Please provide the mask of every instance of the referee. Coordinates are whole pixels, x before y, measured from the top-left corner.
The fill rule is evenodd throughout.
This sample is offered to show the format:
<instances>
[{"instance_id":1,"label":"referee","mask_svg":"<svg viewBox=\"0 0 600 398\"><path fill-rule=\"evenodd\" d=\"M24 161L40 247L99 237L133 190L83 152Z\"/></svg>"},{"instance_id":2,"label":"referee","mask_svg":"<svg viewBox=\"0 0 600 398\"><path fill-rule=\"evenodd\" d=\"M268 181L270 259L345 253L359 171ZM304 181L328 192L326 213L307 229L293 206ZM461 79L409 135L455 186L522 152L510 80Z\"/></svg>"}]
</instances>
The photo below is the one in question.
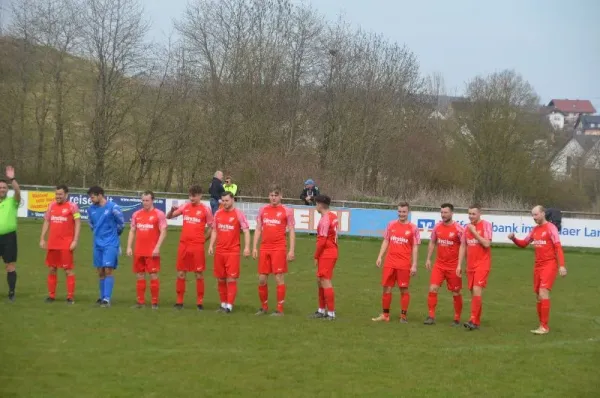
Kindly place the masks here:
<instances>
[{"instance_id":1,"label":"referee","mask_svg":"<svg viewBox=\"0 0 600 398\"><path fill-rule=\"evenodd\" d=\"M15 299L15 291L17 276L15 265L17 258L17 218L18 210L21 200L21 195L20 188L15 179L15 174L13 166L6 166L6 179L0 179L0 257L2 257L7 271L7 280L9 289L8 298L12 303ZM8 197L9 183L14 191L14 197Z\"/></svg>"}]
</instances>

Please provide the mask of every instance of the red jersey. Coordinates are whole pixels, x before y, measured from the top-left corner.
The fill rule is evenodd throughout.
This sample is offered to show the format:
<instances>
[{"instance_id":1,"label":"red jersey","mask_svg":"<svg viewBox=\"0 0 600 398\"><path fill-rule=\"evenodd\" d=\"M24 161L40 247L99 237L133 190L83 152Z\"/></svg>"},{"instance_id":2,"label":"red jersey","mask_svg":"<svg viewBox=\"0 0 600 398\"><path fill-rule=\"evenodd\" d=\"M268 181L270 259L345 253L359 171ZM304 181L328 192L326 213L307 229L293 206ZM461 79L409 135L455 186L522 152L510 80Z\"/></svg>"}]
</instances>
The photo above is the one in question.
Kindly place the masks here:
<instances>
[{"instance_id":1,"label":"red jersey","mask_svg":"<svg viewBox=\"0 0 600 398\"><path fill-rule=\"evenodd\" d=\"M316 250L314 255L314 259L338 259L337 229L338 227L338 218L336 212L328 211L325 215L320 218L317 228L317 241Z\"/></svg>"},{"instance_id":2,"label":"red jersey","mask_svg":"<svg viewBox=\"0 0 600 398\"><path fill-rule=\"evenodd\" d=\"M412 257L413 249L420 244L420 234L416 225L409 222L403 223L397 220L388 223L384 236L384 240L388 242L388 247L384 265L385 268L406 269L410 269L412 265Z\"/></svg>"},{"instance_id":3,"label":"red jersey","mask_svg":"<svg viewBox=\"0 0 600 398\"><path fill-rule=\"evenodd\" d=\"M161 230L168 228L165 213L160 210L154 208L148 211L141 209L132 214L130 229L136 232L136 237L134 251L134 256L147 257L152 256L155 247L159 239Z\"/></svg>"},{"instance_id":4,"label":"red jersey","mask_svg":"<svg viewBox=\"0 0 600 398\"><path fill-rule=\"evenodd\" d=\"M216 231L217 235L216 247L215 252L221 254L239 253L240 249L240 232L250 229L246 217L242 211L236 208L229 211L220 208L215 214L212 227Z\"/></svg>"},{"instance_id":5,"label":"red jersey","mask_svg":"<svg viewBox=\"0 0 600 398\"><path fill-rule=\"evenodd\" d=\"M480 243L466 227L461 243L466 244L466 255L467 269L469 270L480 269L491 269L491 247L485 248ZM492 237L492 225L489 221L481 220L476 224L474 224L477 233L482 237L489 240L491 243Z\"/></svg>"},{"instance_id":6,"label":"red jersey","mask_svg":"<svg viewBox=\"0 0 600 398\"><path fill-rule=\"evenodd\" d=\"M460 247L464 233L464 229L461 225L453 221L450 225L446 225L443 221L436 224L431 234L431 241L437 245L436 262L437 266L444 270L455 270L457 267Z\"/></svg>"},{"instance_id":7,"label":"red jersey","mask_svg":"<svg viewBox=\"0 0 600 398\"><path fill-rule=\"evenodd\" d=\"M293 210L282 205L275 206L267 205L261 208L258 215L256 228L261 230L261 250L267 251L280 250L287 250L286 234L288 227L295 227L295 222Z\"/></svg>"},{"instance_id":8,"label":"red jersey","mask_svg":"<svg viewBox=\"0 0 600 398\"><path fill-rule=\"evenodd\" d=\"M205 241L205 235L206 225L210 226L213 221L213 216L211 210L206 206L202 204L192 204L191 202L187 202L178 208L176 212L177 215L181 214L183 217L183 225L181 233L180 242L185 244L194 245L204 245Z\"/></svg>"},{"instance_id":9,"label":"red jersey","mask_svg":"<svg viewBox=\"0 0 600 398\"><path fill-rule=\"evenodd\" d=\"M44 219L49 222L49 234L47 248L50 250L69 250L70 246L74 239L75 229L75 220L80 218L80 212L78 207L75 203L67 201L60 204L54 201L49 204L47 212L45 214Z\"/></svg>"},{"instance_id":10,"label":"red jersey","mask_svg":"<svg viewBox=\"0 0 600 398\"><path fill-rule=\"evenodd\" d=\"M524 240L514 239L515 243L519 246L524 247L531 243L532 243L535 249L535 268L541 268L547 266L557 267L557 262L560 266L564 266L564 255L558 231L555 225L549 222L543 223L545 224L535 226L529 233Z\"/></svg>"}]
</instances>

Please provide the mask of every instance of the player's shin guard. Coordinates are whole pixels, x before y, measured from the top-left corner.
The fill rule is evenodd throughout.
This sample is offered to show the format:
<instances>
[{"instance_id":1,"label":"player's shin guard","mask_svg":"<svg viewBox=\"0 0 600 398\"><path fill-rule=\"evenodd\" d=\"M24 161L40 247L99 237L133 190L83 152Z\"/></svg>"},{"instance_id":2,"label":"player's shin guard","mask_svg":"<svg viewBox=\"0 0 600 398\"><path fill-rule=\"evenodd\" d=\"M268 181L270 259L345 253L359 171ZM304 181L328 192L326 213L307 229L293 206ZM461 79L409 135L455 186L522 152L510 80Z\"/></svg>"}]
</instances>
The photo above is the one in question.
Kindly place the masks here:
<instances>
[{"instance_id":1,"label":"player's shin guard","mask_svg":"<svg viewBox=\"0 0 600 398\"><path fill-rule=\"evenodd\" d=\"M281 313L283 313L284 309L284 305L286 293L286 285L284 284L281 284L277 285L277 311Z\"/></svg>"},{"instance_id":2,"label":"player's shin guard","mask_svg":"<svg viewBox=\"0 0 600 398\"><path fill-rule=\"evenodd\" d=\"M463 305L463 299L462 295L456 295L458 296L453 296L454 312L454 320L456 321L460 321Z\"/></svg>"},{"instance_id":3,"label":"player's shin guard","mask_svg":"<svg viewBox=\"0 0 600 398\"><path fill-rule=\"evenodd\" d=\"M176 281L176 291L177 299L176 304L183 304L185 291L186 289L186 282L185 278L177 278Z\"/></svg>"},{"instance_id":4,"label":"player's shin guard","mask_svg":"<svg viewBox=\"0 0 600 398\"><path fill-rule=\"evenodd\" d=\"M541 320L541 301L538 300L536 304L537 311L538 317L540 324L542 323Z\"/></svg>"},{"instance_id":5,"label":"player's shin guard","mask_svg":"<svg viewBox=\"0 0 600 398\"><path fill-rule=\"evenodd\" d=\"M326 304L325 293L324 288L320 287L318 289L319 306L318 308L320 313L325 313L326 308Z\"/></svg>"},{"instance_id":6,"label":"player's shin guard","mask_svg":"<svg viewBox=\"0 0 600 398\"><path fill-rule=\"evenodd\" d=\"M104 293L103 298L108 300L110 301L112 297L112 294L115 280L113 275L108 275L105 277L104 286Z\"/></svg>"},{"instance_id":7,"label":"player's shin guard","mask_svg":"<svg viewBox=\"0 0 600 398\"><path fill-rule=\"evenodd\" d=\"M324 290L325 302L328 313L329 314L335 313L335 295L334 290L331 286L330 288L325 288Z\"/></svg>"},{"instance_id":8,"label":"player's shin guard","mask_svg":"<svg viewBox=\"0 0 600 398\"><path fill-rule=\"evenodd\" d=\"M471 309L471 316L470 321L476 325L480 325L480 321L482 304L482 300L481 296L473 296L472 298Z\"/></svg>"},{"instance_id":9,"label":"player's shin guard","mask_svg":"<svg viewBox=\"0 0 600 398\"><path fill-rule=\"evenodd\" d=\"M384 314L389 314L392 298L392 294L391 292L389 293L383 293L382 296L382 310Z\"/></svg>"},{"instance_id":10,"label":"player's shin guard","mask_svg":"<svg viewBox=\"0 0 600 398\"><path fill-rule=\"evenodd\" d=\"M145 302L146 283L146 279L138 279L136 283L137 301L138 304L144 304Z\"/></svg>"},{"instance_id":11,"label":"player's shin guard","mask_svg":"<svg viewBox=\"0 0 600 398\"><path fill-rule=\"evenodd\" d=\"M541 324L544 328L549 329L548 322L549 324L550 304L550 299L542 299L540 302L540 318Z\"/></svg>"},{"instance_id":12,"label":"player's shin guard","mask_svg":"<svg viewBox=\"0 0 600 398\"><path fill-rule=\"evenodd\" d=\"M57 275L55 274L49 274L47 278L48 296L53 299L54 299L56 295L57 279Z\"/></svg>"},{"instance_id":13,"label":"player's shin guard","mask_svg":"<svg viewBox=\"0 0 600 398\"><path fill-rule=\"evenodd\" d=\"M67 275L66 279L67 291L67 299L73 299L74 297L76 281L75 275L71 274L72 275Z\"/></svg>"},{"instance_id":14,"label":"player's shin guard","mask_svg":"<svg viewBox=\"0 0 600 398\"><path fill-rule=\"evenodd\" d=\"M237 281L230 281L228 282L227 283L227 300L226 300L229 309L233 309L232 308L235 303L235 301L237 293Z\"/></svg>"},{"instance_id":15,"label":"player's shin guard","mask_svg":"<svg viewBox=\"0 0 600 398\"><path fill-rule=\"evenodd\" d=\"M99 298L102 299L104 298L105 280L105 277L100 277L99 282Z\"/></svg>"},{"instance_id":16,"label":"player's shin guard","mask_svg":"<svg viewBox=\"0 0 600 398\"><path fill-rule=\"evenodd\" d=\"M203 305L203 301L205 290L205 283L203 278L199 278L201 279L196 279L196 285L197 301L197 305Z\"/></svg>"},{"instance_id":17,"label":"player's shin guard","mask_svg":"<svg viewBox=\"0 0 600 398\"><path fill-rule=\"evenodd\" d=\"M268 310L268 285L264 284L266 285L259 285L258 287L259 299L261 303L261 308L266 311Z\"/></svg>"},{"instance_id":18,"label":"player's shin guard","mask_svg":"<svg viewBox=\"0 0 600 398\"><path fill-rule=\"evenodd\" d=\"M401 315L402 317L406 317L407 312L410 302L410 293L408 292L404 292L406 293L401 293Z\"/></svg>"},{"instance_id":19,"label":"player's shin guard","mask_svg":"<svg viewBox=\"0 0 600 398\"><path fill-rule=\"evenodd\" d=\"M225 280L218 280L218 291L221 304L221 308L222 307L226 306L228 293L227 284Z\"/></svg>"},{"instance_id":20,"label":"player's shin guard","mask_svg":"<svg viewBox=\"0 0 600 398\"><path fill-rule=\"evenodd\" d=\"M151 303L154 305L158 304L159 300L160 283L159 279L151 279L150 283L151 299Z\"/></svg>"},{"instance_id":21,"label":"player's shin guard","mask_svg":"<svg viewBox=\"0 0 600 398\"><path fill-rule=\"evenodd\" d=\"M435 314L438 298L438 293L436 292L429 292L428 297L428 303L429 317L434 318L435 318Z\"/></svg>"}]
</instances>

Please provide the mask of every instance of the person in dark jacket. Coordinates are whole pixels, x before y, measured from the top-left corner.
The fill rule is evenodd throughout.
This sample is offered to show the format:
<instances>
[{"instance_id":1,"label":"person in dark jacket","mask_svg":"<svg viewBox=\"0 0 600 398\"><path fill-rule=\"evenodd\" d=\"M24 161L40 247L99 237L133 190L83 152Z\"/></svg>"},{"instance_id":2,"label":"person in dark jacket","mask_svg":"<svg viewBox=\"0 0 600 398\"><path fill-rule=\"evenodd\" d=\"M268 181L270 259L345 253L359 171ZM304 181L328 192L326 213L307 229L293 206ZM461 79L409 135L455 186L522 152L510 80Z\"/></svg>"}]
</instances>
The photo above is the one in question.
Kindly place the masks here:
<instances>
[{"instance_id":1,"label":"person in dark jacket","mask_svg":"<svg viewBox=\"0 0 600 398\"><path fill-rule=\"evenodd\" d=\"M218 209L221 200L221 196L225 191L223 184L223 173L220 171L216 171L210 185L209 190L210 200L210 204L213 215L215 214Z\"/></svg>"},{"instance_id":2,"label":"person in dark jacket","mask_svg":"<svg viewBox=\"0 0 600 398\"><path fill-rule=\"evenodd\" d=\"M315 186L315 182L311 179L308 179L304 184L305 186L300 196L300 199L303 200L304 204L310 206L315 206L315 197L320 194L319 188Z\"/></svg>"}]
</instances>

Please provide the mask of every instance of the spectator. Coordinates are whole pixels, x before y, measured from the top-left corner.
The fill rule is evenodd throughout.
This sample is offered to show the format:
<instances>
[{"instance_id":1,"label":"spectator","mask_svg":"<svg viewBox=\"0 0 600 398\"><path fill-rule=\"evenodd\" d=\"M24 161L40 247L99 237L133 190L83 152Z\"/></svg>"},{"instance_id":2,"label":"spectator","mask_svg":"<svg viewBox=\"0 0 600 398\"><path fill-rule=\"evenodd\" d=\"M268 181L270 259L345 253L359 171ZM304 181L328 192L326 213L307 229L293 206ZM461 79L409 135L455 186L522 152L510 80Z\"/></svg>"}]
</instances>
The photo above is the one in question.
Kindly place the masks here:
<instances>
[{"instance_id":1,"label":"spectator","mask_svg":"<svg viewBox=\"0 0 600 398\"><path fill-rule=\"evenodd\" d=\"M304 184L305 186L300 196L300 199L303 200L304 204L310 206L315 206L315 197L320 194L319 188L315 186L315 182L311 179L308 179Z\"/></svg>"},{"instance_id":2,"label":"spectator","mask_svg":"<svg viewBox=\"0 0 600 398\"><path fill-rule=\"evenodd\" d=\"M228 175L225 179L223 187L226 192L230 192L234 197L235 198L237 196L238 192L238 186L234 183L232 181L232 177Z\"/></svg>"},{"instance_id":3,"label":"spectator","mask_svg":"<svg viewBox=\"0 0 600 398\"><path fill-rule=\"evenodd\" d=\"M214 215L218 209L221 201L221 196L225 191L222 181L223 181L223 173L220 171L216 171L214 175L209 188L210 202L211 210Z\"/></svg>"}]
</instances>

